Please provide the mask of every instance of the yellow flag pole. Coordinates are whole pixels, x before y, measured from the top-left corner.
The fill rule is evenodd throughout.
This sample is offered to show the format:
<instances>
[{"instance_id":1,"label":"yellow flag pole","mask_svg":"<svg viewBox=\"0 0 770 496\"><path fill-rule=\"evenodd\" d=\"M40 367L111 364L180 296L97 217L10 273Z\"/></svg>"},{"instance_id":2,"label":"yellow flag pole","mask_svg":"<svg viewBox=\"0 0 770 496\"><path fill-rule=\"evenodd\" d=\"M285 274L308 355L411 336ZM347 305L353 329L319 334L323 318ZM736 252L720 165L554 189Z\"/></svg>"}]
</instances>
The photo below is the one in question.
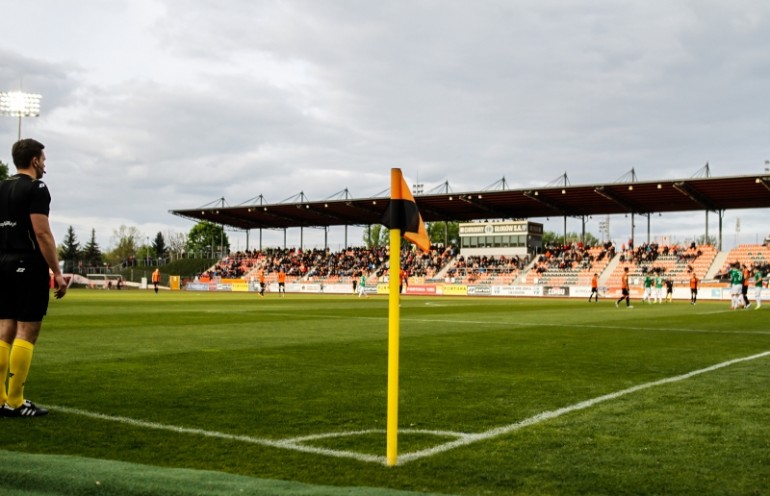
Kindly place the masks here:
<instances>
[{"instance_id":1,"label":"yellow flag pole","mask_svg":"<svg viewBox=\"0 0 770 496\"><path fill-rule=\"evenodd\" d=\"M401 234L400 229L390 229L390 261L389 284L389 306L388 371L387 424L387 438L386 461L388 466L395 466L397 462L399 387L399 348L400 332L399 283L401 268L400 262ZM391 169L391 198L401 198L401 175L399 169Z\"/></svg>"}]
</instances>

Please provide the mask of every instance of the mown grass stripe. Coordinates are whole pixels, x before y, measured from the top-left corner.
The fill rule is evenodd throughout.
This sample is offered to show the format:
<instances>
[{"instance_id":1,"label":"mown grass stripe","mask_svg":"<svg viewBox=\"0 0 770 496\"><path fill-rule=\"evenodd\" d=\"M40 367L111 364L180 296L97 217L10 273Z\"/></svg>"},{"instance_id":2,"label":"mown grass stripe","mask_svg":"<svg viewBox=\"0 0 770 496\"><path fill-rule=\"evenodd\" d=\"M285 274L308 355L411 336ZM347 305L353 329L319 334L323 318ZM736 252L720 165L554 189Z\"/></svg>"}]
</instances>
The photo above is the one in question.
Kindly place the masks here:
<instances>
[{"instance_id":1,"label":"mown grass stripe","mask_svg":"<svg viewBox=\"0 0 770 496\"><path fill-rule=\"evenodd\" d=\"M479 433L409 429L401 429L403 434L414 433L454 437L458 439L427 449L400 455L398 461L399 465L445 452L457 448L498 437L573 412L589 408L598 404L650 388L681 381L737 364L770 356L770 350L760 353L727 361L680 375L649 382L587 400L554 410L543 412L518 422ZM242 442L277 448L373 463L386 464L385 456L368 455L349 451L329 449L303 444L308 441L339 437L362 435L384 432L380 430L364 430L310 435L280 440L274 440L156 423L118 416L114 416L67 407L52 405L48 407L62 412L95 419L111 421L133 426Z\"/></svg>"},{"instance_id":2,"label":"mown grass stripe","mask_svg":"<svg viewBox=\"0 0 770 496\"><path fill-rule=\"evenodd\" d=\"M642 384L584 401L558 409L541 413L516 423L486 431L481 433L468 435L456 440L428 449L403 455L399 459L399 464L435 455L439 453L514 432L520 429L576 411L585 409L606 401L612 400L633 393L654 387L681 381L739 363L759 359L770 355L770 350L765 352L720 363L684 374Z\"/></svg>"}]
</instances>

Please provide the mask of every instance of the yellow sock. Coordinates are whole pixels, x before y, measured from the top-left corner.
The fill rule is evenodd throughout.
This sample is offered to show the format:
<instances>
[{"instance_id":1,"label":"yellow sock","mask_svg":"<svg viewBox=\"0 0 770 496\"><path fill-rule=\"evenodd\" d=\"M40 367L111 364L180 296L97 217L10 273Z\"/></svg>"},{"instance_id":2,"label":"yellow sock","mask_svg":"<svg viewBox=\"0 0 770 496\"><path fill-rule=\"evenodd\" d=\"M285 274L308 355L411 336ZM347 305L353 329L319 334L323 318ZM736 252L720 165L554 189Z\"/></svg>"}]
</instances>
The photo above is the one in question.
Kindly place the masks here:
<instances>
[{"instance_id":1,"label":"yellow sock","mask_svg":"<svg viewBox=\"0 0 770 496\"><path fill-rule=\"evenodd\" d=\"M9 372L8 393L7 404L12 408L17 408L21 406L24 400L23 393L24 387L29 371L31 363L34 345L28 341L16 339L13 344L10 354L9 363Z\"/></svg>"},{"instance_id":2,"label":"yellow sock","mask_svg":"<svg viewBox=\"0 0 770 496\"><path fill-rule=\"evenodd\" d=\"M7 402L6 382L8 373L9 359L11 345L0 339L0 406Z\"/></svg>"}]
</instances>

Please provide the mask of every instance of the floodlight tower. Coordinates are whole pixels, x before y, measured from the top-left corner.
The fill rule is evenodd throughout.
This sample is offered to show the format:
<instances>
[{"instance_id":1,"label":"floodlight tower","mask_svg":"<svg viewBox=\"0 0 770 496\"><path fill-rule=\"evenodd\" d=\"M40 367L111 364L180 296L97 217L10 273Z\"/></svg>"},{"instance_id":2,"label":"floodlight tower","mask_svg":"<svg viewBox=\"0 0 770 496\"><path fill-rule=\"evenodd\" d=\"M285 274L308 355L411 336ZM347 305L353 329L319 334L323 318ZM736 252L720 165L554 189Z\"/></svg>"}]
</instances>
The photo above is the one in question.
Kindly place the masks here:
<instances>
[{"instance_id":1,"label":"floodlight tower","mask_svg":"<svg viewBox=\"0 0 770 496\"><path fill-rule=\"evenodd\" d=\"M21 140L22 117L34 117L39 116L40 110L40 101L43 97L38 94L29 93L18 91L13 91L9 92L0 92L0 114L14 117L18 117L18 139Z\"/></svg>"}]
</instances>

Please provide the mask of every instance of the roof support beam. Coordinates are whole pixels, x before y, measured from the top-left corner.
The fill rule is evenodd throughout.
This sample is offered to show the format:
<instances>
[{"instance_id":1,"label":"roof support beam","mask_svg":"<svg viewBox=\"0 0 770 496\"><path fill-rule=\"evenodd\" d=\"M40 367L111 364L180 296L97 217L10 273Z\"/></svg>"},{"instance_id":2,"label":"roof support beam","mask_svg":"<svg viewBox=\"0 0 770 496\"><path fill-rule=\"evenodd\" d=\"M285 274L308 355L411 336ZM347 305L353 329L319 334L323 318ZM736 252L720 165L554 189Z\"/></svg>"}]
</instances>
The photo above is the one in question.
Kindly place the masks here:
<instances>
[{"instance_id":1,"label":"roof support beam","mask_svg":"<svg viewBox=\"0 0 770 496\"><path fill-rule=\"evenodd\" d=\"M769 191L770 191L770 177L759 177L754 181L758 184L760 184L763 186Z\"/></svg>"},{"instance_id":2,"label":"roof support beam","mask_svg":"<svg viewBox=\"0 0 770 496\"><path fill-rule=\"evenodd\" d=\"M692 190L687 183L683 182L677 182L673 184L673 188L681 193L703 208L707 210L716 211L718 210L713 203Z\"/></svg>"},{"instance_id":3,"label":"roof support beam","mask_svg":"<svg viewBox=\"0 0 770 496\"><path fill-rule=\"evenodd\" d=\"M628 213L640 212L640 209L624 200L620 198L612 192L608 190L603 186L599 186L594 189L594 192L603 197L620 206L625 209Z\"/></svg>"},{"instance_id":4,"label":"roof support beam","mask_svg":"<svg viewBox=\"0 0 770 496\"><path fill-rule=\"evenodd\" d=\"M354 211L358 211L366 214L370 214L379 212L380 213L384 212L385 208L380 205L373 209L365 208L362 206L357 205L352 201L345 201L345 205ZM382 205L387 205L388 199L382 199ZM370 200L372 201L371 205L377 205L378 200Z\"/></svg>"},{"instance_id":5,"label":"roof support beam","mask_svg":"<svg viewBox=\"0 0 770 496\"><path fill-rule=\"evenodd\" d=\"M526 197L541 204L546 206L563 215L567 215L567 210L563 207L549 201L541 198L538 192L526 191L522 193Z\"/></svg>"},{"instance_id":6,"label":"roof support beam","mask_svg":"<svg viewBox=\"0 0 770 496\"><path fill-rule=\"evenodd\" d=\"M458 199L474 206L486 212L491 214L495 217L506 217L500 211L495 209L480 201L481 195L477 195L477 199L476 197L475 200L473 194L459 194Z\"/></svg>"}]
</instances>

